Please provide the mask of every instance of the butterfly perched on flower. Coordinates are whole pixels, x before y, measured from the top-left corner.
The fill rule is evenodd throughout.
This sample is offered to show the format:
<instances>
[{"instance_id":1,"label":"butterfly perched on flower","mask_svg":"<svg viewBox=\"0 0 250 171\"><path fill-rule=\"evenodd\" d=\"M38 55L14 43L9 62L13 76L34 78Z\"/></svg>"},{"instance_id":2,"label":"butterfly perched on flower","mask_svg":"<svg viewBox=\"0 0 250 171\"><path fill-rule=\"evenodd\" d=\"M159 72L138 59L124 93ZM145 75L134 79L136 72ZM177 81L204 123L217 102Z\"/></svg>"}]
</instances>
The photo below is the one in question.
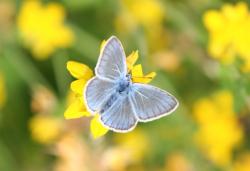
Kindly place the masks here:
<instances>
[{"instance_id":1,"label":"butterfly perched on flower","mask_svg":"<svg viewBox=\"0 0 250 171\"><path fill-rule=\"evenodd\" d=\"M88 111L91 113L99 113L101 123L106 127L116 132L127 132L133 130L138 122L148 122L165 116L173 112L178 106L178 102L176 98L167 92L156 87L145 84L132 82L131 78L131 74L127 68L125 52L124 51L121 43L117 37L113 36L108 39L101 51L95 70L96 76L89 80L84 91L84 97Z\"/></svg>"}]
</instances>

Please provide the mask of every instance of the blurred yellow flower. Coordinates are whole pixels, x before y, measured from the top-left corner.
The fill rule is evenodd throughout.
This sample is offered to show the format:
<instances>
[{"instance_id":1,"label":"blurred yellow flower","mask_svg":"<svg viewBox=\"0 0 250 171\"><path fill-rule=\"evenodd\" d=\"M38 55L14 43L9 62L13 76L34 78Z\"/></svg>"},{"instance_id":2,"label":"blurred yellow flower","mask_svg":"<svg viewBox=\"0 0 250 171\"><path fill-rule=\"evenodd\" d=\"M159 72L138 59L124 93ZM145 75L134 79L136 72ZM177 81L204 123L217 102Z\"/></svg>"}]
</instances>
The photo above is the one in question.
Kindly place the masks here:
<instances>
[{"instance_id":1,"label":"blurred yellow flower","mask_svg":"<svg viewBox=\"0 0 250 171\"><path fill-rule=\"evenodd\" d=\"M127 166L130 164L130 157L131 157L127 151L122 148L118 147L112 147L108 149L104 152L104 154L101 159L102 159L103 167L110 171L126 171Z\"/></svg>"},{"instance_id":2,"label":"blurred yellow flower","mask_svg":"<svg viewBox=\"0 0 250 171\"><path fill-rule=\"evenodd\" d=\"M6 100L6 93L4 79L2 74L0 72L0 110L2 108Z\"/></svg>"},{"instance_id":3,"label":"blurred yellow flower","mask_svg":"<svg viewBox=\"0 0 250 171\"><path fill-rule=\"evenodd\" d=\"M51 116L43 114L38 114L31 118L31 119L29 122L29 127L31 131L31 135L33 139L40 143L45 144L50 144L54 142L58 137L60 133L62 128L60 120L57 119Z\"/></svg>"},{"instance_id":4,"label":"blurred yellow flower","mask_svg":"<svg viewBox=\"0 0 250 171\"><path fill-rule=\"evenodd\" d=\"M9 36L10 36L12 27L14 22L14 18L15 10L14 2L12 1L2 1L4 0L0 1L0 25L1 25L0 29L1 39L1 44L3 40Z\"/></svg>"},{"instance_id":5,"label":"blurred yellow flower","mask_svg":"<svg viewBox=\"0 0 250 171\"><path fill-rule=\"evenodd\" d=\"M25 0L21 7L20 11L17 18L17 23L19 31L21 37L24 42L25 46L29 47L36 58L41 59L45 59L49 57L57 48L64 48L68 47L73 43L74 37L73 32L68 27L64 25L65 13L64 8L60 4L54 3L48 3L47 5L43 5L39 0Z\"/></svg>"},{"instance_id":6,"label":"blurred yellow flower","mask_svg":"<svg viewBox=\"0 0 250 171\"><path fill-rule=\"evenodd\" d=\"M58 158L57 162L56 162L53 170L56 171L84 171L90 169L90 162L91 164L90 157L90 153L85 143L80 137L80 136L74 133L66 133L56 142L55 147L55 152Z\"/></svg>"},{"instance_id":7,"label":"blurred yellow flower","mask_svg":"<svg viewBox=\"0 0 250 171\"><path fill-rule=\"evenodd\" d=\"M204 15L204 23L209 33L209 38L208 51L212 57L221 61L224 63L231 64L238 56L244 63L241 69L246 72L250 71L250 36L249 32L250 28L250 14L246 2L239 2L235 5L225 4L220 11L216 10L211 10L207 11Z\"/></svg>"},{"instance_id":8,"label":"blurred yellow flower","mask_svg":"<svg viewBox=\"0 0 250 171\"><path fill-rule=\"evenodd\" d=\"M70 95L71 98L69 107L65 111L64 115L66 119L72 119L79 118L85 116L91 116L86 107L85 102L83 98L83 92L86 84L88 80L94 76L93 71L86 65L78 62L72 61L68 61L67 64L67 68L71 75L77 79L77 80L72 82L71 85L71 89L74 93ZM134 66L138 58L138 51L134 51L136 52L133 52L128 56L126 60L127 64L128 72L131 72L132 81L134 82L145 83L149 83L156 75L155 71L145 75L143 73L141 64ZM108 129L103 126L99 120L99 116L97 113L92 119L91 121L90 128L92 134L95 139L102 136L108 132ZM106 42L105 39L101 44L101 49L103 48Z\"/></svg>"},{"instance_id":9,"label":"blurred yellow flower","mask_svg":"<svg viewBox=\"0 0 250 171\"><path fill-rule=\"evenodd\" d=\"M139 23L149 26L158 23L160 23L164 17L164 12L161 4L160 1L156 0L136 0L138 1L130 0L123 0L123 2L135 20Z\"/></svg>"},{"instance_id":10,"label":"blurred yellow flower","mask_svg":"<svg viewBox=\"0 0 250 171\"><path fill-rule=\"evenodd\" d=\"M165 13L163 5L160 0L121 0L119 13L117 15L114 21L115 27L118 33L126 35L126 34L135 32L139 28L143 27L145 34L147 46L149 50L149 53L159 50L165 49L167 45L167 34L166 30L164 26Z\"/></svg>"},{"instance_id":11,"label":"blurred yellow flower","mask_svg":"<svg viewBox=\"0 0 250 171\"><path fill-rule=\"evenodd\" d=\"M51 91L47 88L45 86L39 85L35 85L33 88L32 99L31 106L32 112L37 113L50 113L55 109L56 103L57 103L56 98L52 91Z\"/></svg>"},{"instance_id":12,"label":"blurred yellow flower","mask_svg":"<svg viewBox=\"0 0 250 171\"><path fill-rule=\"evenodd\" d=\"M155 0L135 0L137 1L131 0L122 0L121 3L122 10L115 21L117 28L123 30L127 28L129 30L135 28L137 24L140 24L147 27L152 27L153 25L157 25L163 21L164 17L164 11L160 2L161 1Z\"/></svg>"},{"instance_id":13,"label":"blurred yellow flower","mask_svg":"<svg viewBox=\"0 0 250 171\"><path fill-rule=\"evenodd\" d=\"M179 56L176 52L163 50L164 51L159 51L152 56L153 60L157 67L158 67L168 72L176 72L176 70L180 67L181 63L180 57Z\"/></svg>"},{"instance_id":14,"label":"blurred yellow flower","mask_svg":"<svg viewBox=\"0 0 250 171\"><path fill-rule=\"evenodd\" d=\"M250 152L246 152L243 154L241 154L239 158L237 158L233 165L233 167L232 171L249 171L250 169Z\"/></svg>"},{"instance_id":15,"label":"blurred yellow flower","mask_svg":"<svg viewBox=\"0 0 250 171\"><path fill-rule=\"evenodd\" d=\"M125 134L116 134L114 138L116 145L107 150L106 151L102 159L104 166L107 170L116 171L123 171L127 170L128 166L133 165L139 164L143 159L148 150L149 145L149 141L148 138L142 130L136 129L135 130L129 133Z\"/></svg>"},{"instance_id":16,"label":"blurred yellow flower","mask_svg":"<svg viewBox=\"0 0 250 171\"><path fill-rule=\"evenodd\" d=\"M226 166L231 162L232 152L236 146L240 143L243 138L243 130L238 121L235 113L234 112L234 105L233 98L232 94L228 91L222 91L215 94L209 98L204 98L199 100L194 104L193 113L199 127L197 132L195 138L200 148L205 155L212 161L216 164L222 166Z\"/></svg>"},{"instance_id":17,"label":"blurred yellow flower","mask_svg":"<svg viewBox=\"0 0 250 171\"><path fill-rule=\"evenodd\" d=\"M167 171L193 171L194 169L192 165L188 159L182 154L177 152L173 153L168 156L167 156L164 170Z\"/></svg>"},{"instance_id":18,"label":"blurred yellow flower","mask_svg":"<svg viewBox=\"0 0 250 171\"><path fill-rule=\"evenodd\" d=\"M114 140L119 147L130 153L130 160L134 161L132 162L137 162L141 161L144 157L148 150L149 145L149 141L147 135L140 129L135 129L135 130L126 134L116 134L116 137L115 135Z\"/></svg>"}]
</instances>

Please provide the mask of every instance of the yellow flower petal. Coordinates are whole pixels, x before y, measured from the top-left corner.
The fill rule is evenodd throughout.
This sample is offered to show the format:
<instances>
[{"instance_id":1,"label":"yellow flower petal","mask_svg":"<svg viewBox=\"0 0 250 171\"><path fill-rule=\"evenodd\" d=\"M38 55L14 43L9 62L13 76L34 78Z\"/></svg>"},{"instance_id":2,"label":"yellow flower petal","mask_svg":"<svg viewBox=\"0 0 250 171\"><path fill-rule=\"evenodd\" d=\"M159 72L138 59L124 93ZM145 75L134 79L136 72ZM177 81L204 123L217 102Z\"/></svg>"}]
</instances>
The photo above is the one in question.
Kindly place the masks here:
<instances>
[{"instance_id":1,"label":"yellow flower petal","mask_svg":"<svg viewBox=\"0 0 250 171\"><path fill-rule=\"evenodd\" d=\"M88 80L89 79L93 76L93 72L87 65L77 62L73 61L69 61L68 63L67 61L67 68L71 75L76 78L79 79L84 79Z\"/></svg>"},{"instance_id":2,"label":"yellow flower petal","mask_svg":"<svg viewBox=\"0 0 250 171\"><path fill-rule=\"evenodd\" d=\"M139 55L138 56L138 51L133 52L135 51L133 51L127 58L126 60L127 64L128 71L130 71L131 70L138 59Z\"/></svg>"},{"instance_id":3,"label":"yellow flower petal","mask_svg":"<svg viewBox=\"0 0 250 171\"><path fill-rule=\"evenodd\" d=\"M100 49L102 49L106 43L106 40L103 40L101 44Z\"/></svg>"},{"instance_id":4,"label":"yellow flower petal","mask_svg":"<svg viewBox=\"0 0 250 171\"><path fill-rule=\"evenodd\" d=\"M90 116L90 114L86 109L80 98L77 98L67 109L64 114L64 117L67 119L72 119L79 118L85 116Z\"/></svg>"},{"instance_id":5,"label":"yellow flower petal","mask_svg":"<svg viewBox=\"0 0 250 171\"><path fill-rule=\"evenodd\" d=\"M143 83L147 83L151 82L154 77L156 76L156 72L152 72L144 76L142 81L140 82Z\"/></svg>"},{"instance_id":6,"label":"yellow flower petal","mask_svg":"<svg viewBox=\"0 0 250 171\"><path fill-rule=\"evenodd\" d=\"M108 132L108 129L103 126L99 120L99 116L97 113L91 121L90 128L92 134L94 138L95 139L96 139L104 135Z\"/></svg>"},{"instance_id":7,"label":"yellow flower petal","mask_svg":"<svg viewBox=\"0 0 250 171\"><path fill-rule=\"evenodd\" d=\"M87 81L84 79L78 79L80 80L76 80L71 83L71 90L76 93L82 95L83 94L84 86L85 86Z\"/></svg>"},{"instance_id":8,"label":"yellow flower petal","mask_svg":"<svg viewBox=\"0 0 250 171\"><path fill-rule=\"evenodd\" d=\"M133 78L134 77L143 77L142 65L140 64L137 65L133 67L131 73Z\"/></svg>"},{"instance_id":9,"label":"yellow flower petal","mask_svg":"<svg viewBox=\"0 0 250 171\"><path fill-rule=\"evenodd\" d=\"M146 84L152 81L152 80L156 75L156 73L155 72L151 72L151 73L145 76L141 77L132 77L132 81L134 82Z\"/></svg>"},{"instance_id":10,"label":"yellow flower petal","mask_svg":"<svg viewBox=\"0 0 250 171\"><path fill-rule=\"evenodd\" d=\"M139 83L143 83L145 84L150 82L156 75L156 73L154 72L152 72L144 76L142 69L142 68L141 64L136 65L135 67L133 67L131 72L132 76L132 81L135 82Z\"/></svg>"}]
</instances>

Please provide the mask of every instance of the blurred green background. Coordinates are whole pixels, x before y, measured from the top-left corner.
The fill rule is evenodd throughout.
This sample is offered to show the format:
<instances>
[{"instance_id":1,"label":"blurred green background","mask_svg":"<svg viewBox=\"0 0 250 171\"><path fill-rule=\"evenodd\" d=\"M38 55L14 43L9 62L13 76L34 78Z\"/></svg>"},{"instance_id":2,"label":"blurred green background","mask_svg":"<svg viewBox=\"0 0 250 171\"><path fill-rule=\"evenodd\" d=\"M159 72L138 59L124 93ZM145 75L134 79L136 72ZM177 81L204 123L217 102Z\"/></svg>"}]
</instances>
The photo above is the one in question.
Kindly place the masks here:
<instances>
[{"instance_id":1,"label":"blurred green background","mask_svg":"<svg viewBox=\"0 0 250 171\"><path fill-rule=\"evenodd\" d=\"M153 171L250 171L250 166L250 74L250 1L201 0L49 0L0 0L0 171ZM118 134L110 131L103 136L96 139L91 135L90 126L91 117L84 117L68 120L64 119L64 112L72 100L72 93L70 89L70 84L73 80L66 68L67 61L71 60L86 64L93 69L99 56L101 42L115 34L122 42L127 55L135 50L139 50L139 61L142 65L145 73L154 71L158 74L150 84L157 86L170 92L180 101L180 106L174 113L167 117L148 123L139 123L135 130L127 134Z\"/></svg>"}]
</instances>

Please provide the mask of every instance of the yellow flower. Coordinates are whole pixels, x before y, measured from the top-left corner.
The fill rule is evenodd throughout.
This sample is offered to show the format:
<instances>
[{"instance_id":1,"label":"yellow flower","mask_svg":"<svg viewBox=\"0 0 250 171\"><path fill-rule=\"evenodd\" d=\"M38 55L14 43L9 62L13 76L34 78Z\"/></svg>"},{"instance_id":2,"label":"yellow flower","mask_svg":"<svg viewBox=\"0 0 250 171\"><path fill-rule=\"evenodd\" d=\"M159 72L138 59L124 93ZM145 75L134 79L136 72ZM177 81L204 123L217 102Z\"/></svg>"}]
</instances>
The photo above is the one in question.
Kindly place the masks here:
<instances>
[{"instance_id":1,"label":"yellow flower","mask_svg":"<svg viewBox=\"0 0 250 171\"><path fill-rule=\"evenodd\" d=\"M45 59L49 57L56 49L69 47L73 42L74 37L72 31L68 27L64 25L65 13L64 8L60 4L54 3L48 3L47 5L43 5L39 0L26 0L22 5L19 14L17 18L17 23L20 35L25 45L32 50L32 52L36 58L41 59Z\"/></svg>"},{"instance_id":2,"label":"yellow flower","mask_svg":"<svg viewBox=\"0 0 250 171\"><path fill-rule=\"evenodd\" d=\"M100 117L97 113L91 121L90 126L91 133L92 131L93 138L95 138L95 139L104 135L108 132L108 129L107 129L100 123L99 118Z\"/></svg>"},{"instance_id":3,"label":"yellow flower","mask_svg":"<svg viewBox=\"0 0 250 171\"><path fill-rule=\"evenodd\" d=\"M71 85L71 89L73 93L71 93L72 98L71 98L69 107L65 111L64 115L66 119L73 119L82 117L86 116L87 117L91 116L91 115L87 110L82 93L83 95L84 88L88 80L94 76L92 71L87 65L73 61L69 61L68 63L67 61L67 68L71 75L77 79L77 80L72 82ZM102 136L107 133L108 129L106 128L99 122L98 117L99 115L95 114L97 115L92 118L90 129L92 134L94 138L97 138Z\"/></svg>"},{"instance_id":4,"label":"yellow flower","mask_svg":"<svg viewBox=\"0 0 250 171\"><path fill-rule=\"evenodd\" d=\"M87 65L73 61L69 61L68 63L67 61L67 68L71 75L77 79L77 80L72 82L71 85L71 89L73 92L74 100L70 101L70 105L65 111L64 115L66 119L72 119L79 118L85 116L90 116L90 113L88 112L82 95L86 84L88 80L94 76L93 72ZM138 51L135 51L130 54L126 59L128 72L131 72L132 81L134 82L143 83L149 83L156 75L155 71L145 75L143 73L141 64L134 66L138 58ZM90 128L92 134L94 138L97 138L102 136L108 132L108 129L103 126L99 120L99 116L97 113L92 119L91 121ZM101 49L103 48L106 42L107 41L103 41L101 44Z\"/></svg>"},{"instance_id":5,"label":"yellow flower","mask_svg":"<svg viewBox=\"0 0 250 171\"><path fill-rule=\"evenodd\" d=\"M88 66L77 62L72 61L68 61L70 62L67 62L67 68L71 75L77 79L77 80L72 82L71 85L71 89L73 92L74 99L69 103L71 103L67 110L65 111L64 115L66 119L73 119L78 118L84 116L90 116L90 114L87 110L86 106L84 104L83 95L82 95L86 82L93 76L93 72Z\"/></svg>"},{"instance_id":6,"label":"yellow flower","mask_svg":"<svg viewBox=\"0 0 250 171\"><path fill-rule=\"evenodd\" d=\"M61 130L61 122L57 119L51 116L41 114L35 116L29 121L29 125L31 132L32 138L38 142L44 144L49 144L54 142L59 135Z\"/></svg>"},{"instance_id":7,"label":"yellow flower","mask_svg":"<svg viewBox=\"0 0 250 171\"><path fill-rule=\"evenodd\" d=\"M231 64L236 59L237 55L244 63L241 69L246 72L250 71L250 47L249 49L250 41L250 36L249 32L250 28L250 14L248 10L247 4L243 2L239 2L234 6L229 4L225 4L220 11L216 10L211 10L207 11L204 15L204 23L209 33L209 38L208 51L212 57L221 61L224 63Z\"/></svg>"},{"instance_id":8,"label":"yellow flower","mask_svg":"<svg viewBox=\"0 0 250 171\"><path fill-rule=\"evenodd\" d=\"M232 171L249 171L250 169L250 152L245 152L245 153L240 155L240 158L239 156L235 162L234 162Z\"/></svg>"},{"instance_id":9,"label":"yellow flower","mask_svg":"<svg viewBox=\"0 0 250 171\"><path fill-rule=\"evenodd\" d=\"M217 93L213 96L209 98L204 98L199 100L194 104L194 108L193 112L196 120L199 127L197 132L195 138L200 148L205 155L212 161L216 164L222 166L226 166L231 162L232 152L236 146L240 143L243 137L243 130L238 121L235 113L234 112L234 106L233 98L232 94L228 91L222 91Z\"/></svg>"},{"instance_id":10,"label":"yellow flower","mask_svg":"<svg viewBox=\"0 0 250 171\"><path fill-rule=\"evenodd\" d=\"M6 100L6 92L4 84L4 79L2 75L1 74L0 72L0 110L2 108Z\"/></svg>"}]
</instances>

